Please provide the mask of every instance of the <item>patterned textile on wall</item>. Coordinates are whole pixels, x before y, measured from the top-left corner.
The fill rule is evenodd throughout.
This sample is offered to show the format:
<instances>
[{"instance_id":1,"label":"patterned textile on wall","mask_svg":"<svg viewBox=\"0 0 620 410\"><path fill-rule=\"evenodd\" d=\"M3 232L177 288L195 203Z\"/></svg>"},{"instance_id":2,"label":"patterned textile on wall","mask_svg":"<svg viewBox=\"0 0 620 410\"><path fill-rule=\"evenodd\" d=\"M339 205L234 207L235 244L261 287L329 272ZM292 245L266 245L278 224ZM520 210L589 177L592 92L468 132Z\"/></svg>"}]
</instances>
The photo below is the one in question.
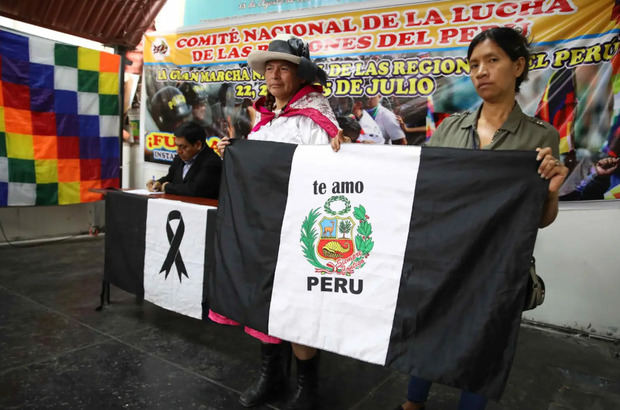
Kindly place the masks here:
<instances>
[{"instance_id":1,"label":"patterned textile on wall","mask_svg":"<svg viewBox=\"0 0 620 410\"><path fill-rule=\"evenodd\" d=\"M0 206L54 205L87 202L101 199L101 195L88 191L93 188L119 187L119 72L120 56L86 48L58 43L43 38L0 30Z\"/></svg>"}]
</instances>

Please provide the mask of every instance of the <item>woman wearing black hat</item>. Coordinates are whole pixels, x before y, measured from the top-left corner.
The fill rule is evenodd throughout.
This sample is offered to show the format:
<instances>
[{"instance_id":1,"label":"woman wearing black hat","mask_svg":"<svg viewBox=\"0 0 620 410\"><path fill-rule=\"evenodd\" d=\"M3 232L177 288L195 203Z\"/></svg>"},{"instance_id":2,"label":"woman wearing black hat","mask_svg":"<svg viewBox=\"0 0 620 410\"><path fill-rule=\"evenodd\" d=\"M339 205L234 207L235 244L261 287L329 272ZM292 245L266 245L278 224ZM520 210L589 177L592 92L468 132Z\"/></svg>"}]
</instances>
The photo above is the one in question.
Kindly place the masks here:
<instances>
[{"instance_id":1,"label":"woman wearing black hat","mask_svg":"<svg viewBox=\"0 0 620 410\"><path fill-rule=\"evenodd\" d=\"M308 44L295 36L287 36L285 40L281 36L271 42L267 51L253 51L248 57L248 63L253 70L265 76L267 95L257 100L254 104L257 115L254 126L247 138L251 139L301 144L323 144L330 143L336 152L339 146L338 124L328 101L322 94L322 87L314 84L315 82L326 83L327 77L325 72L309 59ZM226 138L217 145L222 154L230 139Z\"/></svg>"},{"instance_id":2,"label":"woman wearing black hat","mask_svg":"<svg viewBox=\"0 0 620 410\"><path fill-rule=\"evenodd\" d=\"M254 51L248 57L248 63L253 70L265 76L267 95L254 102L256 117L254 126L248 137L249 139L300 144L330 144L335 152L339 150L341 130L328 101L323 95L321 86L313 84L319 82L325 85L327 78L326 73L310 60L307 43L296 37L287 35L277 37L269 45L268 50ZM247 407L258 405L284 390L287 383L286 375L289 352L279 339L261 333L255 330L246 328L246 332L262 341L261 351L262 363L259 379L240 395L240 403ZM318 353L316 349L292 343L292 347L297 363L297 389L287 408L292 409L310 409L315 407L317 395L317 379ZM214 312L210 312L209 317L218 323L235 324L230 320ZM226 147L230 142L227 136L218 143L218 151L223 155Z\"/></svg>"}]
</instances>

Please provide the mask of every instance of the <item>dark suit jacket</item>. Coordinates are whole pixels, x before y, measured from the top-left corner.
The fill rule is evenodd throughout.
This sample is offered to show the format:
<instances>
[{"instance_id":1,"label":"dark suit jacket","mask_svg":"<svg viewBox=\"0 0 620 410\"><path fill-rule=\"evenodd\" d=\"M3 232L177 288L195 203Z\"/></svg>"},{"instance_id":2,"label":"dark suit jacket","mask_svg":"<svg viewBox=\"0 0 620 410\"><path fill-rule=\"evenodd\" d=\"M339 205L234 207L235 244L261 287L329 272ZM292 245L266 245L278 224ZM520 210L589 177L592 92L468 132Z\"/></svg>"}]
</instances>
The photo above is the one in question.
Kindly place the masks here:
<instances>
[{"instance_id":1,"label":"dark suit jacket","mask_svg":"<svg viewBox=\"0 0 620 410\"><path fill-rule=\"evenodd\" d=\"M205 197L210 198L217 199L219 191L221 172L221 159L211 148L205 147L198 155L183 180L183 169L184 163L177 154L174 159L168 170L168 174L158 180L161 183L168 182L165 188L165 193L180 195Z\"/></svg>"}]
</instances>

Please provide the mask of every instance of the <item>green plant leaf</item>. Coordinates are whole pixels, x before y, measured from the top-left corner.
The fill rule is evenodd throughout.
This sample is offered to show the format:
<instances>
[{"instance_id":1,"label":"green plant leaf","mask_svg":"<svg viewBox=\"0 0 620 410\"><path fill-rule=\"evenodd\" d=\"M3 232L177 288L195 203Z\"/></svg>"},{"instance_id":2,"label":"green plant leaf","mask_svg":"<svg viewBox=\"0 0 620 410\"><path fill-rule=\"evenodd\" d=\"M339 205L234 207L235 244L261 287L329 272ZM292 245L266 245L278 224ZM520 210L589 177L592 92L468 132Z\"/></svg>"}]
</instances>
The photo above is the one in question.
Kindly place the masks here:
<instances>
[{"instance_id":1,"label":"green plant leaf","mask_svg":"<svg viewBox=\"0 0 620 410\"><path fill-rule=\"evenodd\" d=\"M369 253L369 249L370 241L368 240L364 240L362 246L362 250L361 250L363 254L367 254Z\"/></svg>"},{"instance_id":2,"label":"green plant leaf","mask_svg":"<svg viewBox=\"0 0 620 410\"><path fill-rule=\"evenodd\" d=\"M370 224L366 221L362 221L359 226L358 228L358 232L363 236L369 237L372 233L372 228Z\"/></svg>"},{"instance_id":3,"label":"green plant leaf","mask_svg":"<svg viewBox=\"0 0 620 410\"><path fill-rule=\"evenodd\" d=\"M363 241L361 236L360 235L356 235L355 240L356 249L361 250L362 245Z\"/></svg>"},{"instance_id":4,"label":"green plant leaf","mask_svg":"<svg viewBox=\"0 0 620 410\"><path fill-rule=\"evenodd\" d=\"M366 218L366 212L365 208L361 205L359 206L354 208L354 217L358 220L365 220Z\"/></svg>"},{"instance_id":5,"label":"green plant leaf","mask_svg":"<svg viewBox=\"0 0 620 410\"><path fill-rule=\"evenodd\" d=\"M319 215L318 208L317 208L310 211L308 215L304 220L302 224L300 241L302 242L302 251L304 256L308 261L309 263L318 268L327 269L327 267L320 263L317 258L314 249L314 243L317 237L317 232L314 225Z\"/></svg>"}]
</instances>

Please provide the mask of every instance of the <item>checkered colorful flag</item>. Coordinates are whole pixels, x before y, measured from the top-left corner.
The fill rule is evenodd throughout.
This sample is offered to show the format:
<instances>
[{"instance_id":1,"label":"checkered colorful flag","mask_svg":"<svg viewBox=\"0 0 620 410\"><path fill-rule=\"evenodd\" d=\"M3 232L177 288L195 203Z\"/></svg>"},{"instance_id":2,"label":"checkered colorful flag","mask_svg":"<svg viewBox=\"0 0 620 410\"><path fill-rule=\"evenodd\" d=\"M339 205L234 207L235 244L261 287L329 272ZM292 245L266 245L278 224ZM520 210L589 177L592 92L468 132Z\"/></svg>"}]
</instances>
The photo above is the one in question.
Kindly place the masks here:
<instances>
[{"instance_id":1,"label":"checkered colorful flag","mask_svg":"<svg viewBox=\"0 0 620 410\"><path fill-rule=\"evenodd\" d=\"M73 204L101 199L100 194L90 192L90 188L119 187L119 74L120 56L80 47L57 43L43 38L0 30L0 206Z\"/></svg>"}]
</instances>

